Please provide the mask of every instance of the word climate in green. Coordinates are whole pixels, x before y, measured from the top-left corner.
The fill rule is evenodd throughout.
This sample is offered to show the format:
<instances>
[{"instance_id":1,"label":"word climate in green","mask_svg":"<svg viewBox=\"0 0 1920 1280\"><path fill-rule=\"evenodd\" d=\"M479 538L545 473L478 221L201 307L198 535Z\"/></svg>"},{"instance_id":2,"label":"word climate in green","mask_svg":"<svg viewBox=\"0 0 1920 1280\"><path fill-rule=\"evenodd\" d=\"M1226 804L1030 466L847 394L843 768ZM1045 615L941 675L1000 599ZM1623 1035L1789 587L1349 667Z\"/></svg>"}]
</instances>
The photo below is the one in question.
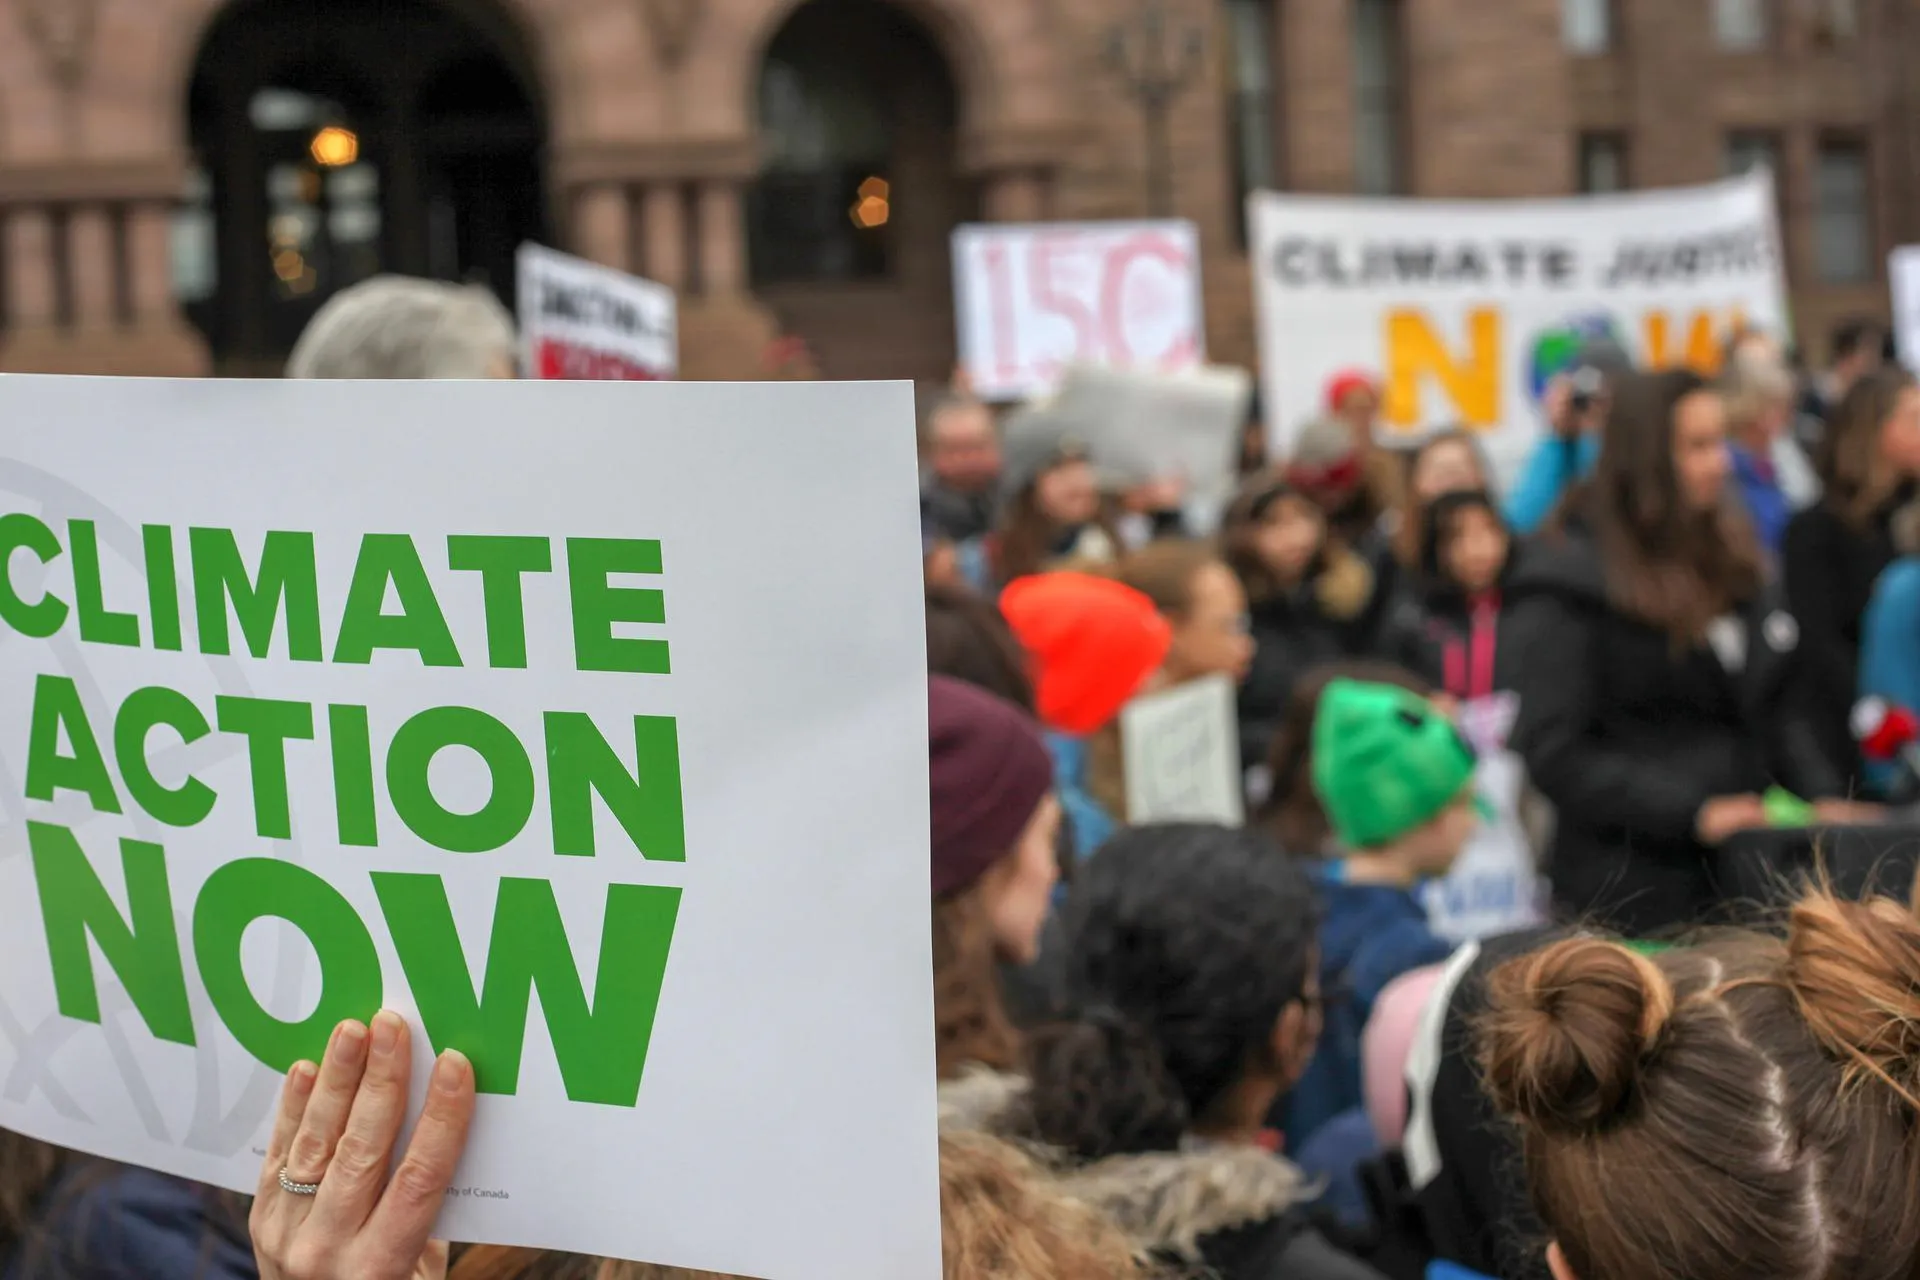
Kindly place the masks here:
<instances>
[{"instance_id":1,"label":"word climate in green","mask_svg":"<svg viewBox=\"0 0 1920 1280\"><path fill-rule=\"evenodd\" d=\"M201 703L160 682L134 689L111 708L87 705L71 677L37 674L27 723L25 799L45 806L79 797L97 814L142 813L167 828L194 829L223 805L243 805L260 839L291 838L290 769L325 765L332 779L331 829L341 847L376 848L397 836L451 855L498 851L538 820L560 858L638 855L648 861L684 863L686 855L677 725L671 717L638 715L611 741L584 711L545 711L538 744L528 744L503 720L469 705L425 708L376 735L379 706L221 695ZM527 669L526 579L564 571L575 671L669 676L668 640L623 634L629 626L665 624L664 591L642 583L663 573L657 540L456 535L445 538L442 573L409 534L364 534L339 606L323 611L314 534L273 530L247 544L230 529L149 525L140 530L143 599L108 600L95 523L74 519L59 530L29 513L0 514L0 627L23 637L257 661L370 666L379 651L412 656L425 668ZM373 871L370 888L431 1044L468 1053L481 1091L514 1094L535 990L569 1099L631 1108L637 1099L679 907L679 888L608 883L590 999L550 880L501 877L485 958L468 962L441 875ZM216 1014L237 1043L276 1071L320 1054L333 1024L380 1009L385 981L372 929L333 880L278 857L224 860L201 884L190 913L190 955ZM32 819L27 832L59 1010L66 1017L100 1022L96 949L158 1040L197 1044L165 850L151 841L119 840L123 909L71 827ZM280 918L305 935L319 960L320 997L306 1018L287 1022L262 1007L241 966L241 937L261 918ZM163 782L152 764L156 747L228 735L247 758L251 787L224 795L196 776ZM435 794L429 770L442 751L458 747L478 755L491 778L487 802L470 813L447 807ZM449 589L477 592L485 631L461 644L440 601ZM596 799L623 833L616 850L597 847ZM50 586L22 591L20 565L37 559ZM535 819L536 767L546 770L547 813ZM379 820L380 784L403 836Z\"/></svg>"}]
</instances>

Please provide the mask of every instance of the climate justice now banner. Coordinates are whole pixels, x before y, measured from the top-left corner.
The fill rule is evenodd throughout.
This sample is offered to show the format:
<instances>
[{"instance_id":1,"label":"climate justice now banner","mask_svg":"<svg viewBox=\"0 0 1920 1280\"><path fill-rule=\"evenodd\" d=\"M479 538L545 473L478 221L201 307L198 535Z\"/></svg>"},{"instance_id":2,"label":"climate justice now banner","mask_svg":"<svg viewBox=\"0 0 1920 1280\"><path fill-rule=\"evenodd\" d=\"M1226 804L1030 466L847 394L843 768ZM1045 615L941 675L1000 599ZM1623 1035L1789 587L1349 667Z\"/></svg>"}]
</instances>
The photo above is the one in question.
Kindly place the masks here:
<instances>
[{"instance_id":1,"label":"climate justice now banner","mask_svg":"<svg viewBox=\"0 0 1920 1280\"><path fill-rule=\"evenodd\" d=\"M1542 432L1541 401L1551 380L1589 338L1611 338L1648 366L1688 365L1716 372L1725 339L1742 323L1786 336L1785 286L1770 173L1762 171L1702 187L1547 200L1465 201L1355 198L1257 193L1248 200L1268 430L1280 446L1323 407L1324 388L1333 375L1350 367L1372 372L1384 381L1383 424L1389 436L1409 440L1430 427L1460 423L1480 433L1501 471L1511 473Z\"/></svg>"},{"instance_id":2,"label":"climate justice now banner","mask_svg":"<svg viewBox=\"0 0 1920 1280\"><path fill-rule=\"evenodd\" d=\"M773 1278L937 1276L940 1270L928 906L926 700L911 388L904 384L259 383L2 377L0 394L0 1125L62 1145L240 1190L254 1187L283 1071L322 1052L335 1022L395 1008L415 1024L416 1103L435 1051L454 1046L474 1060L481 1106L439 1233ZM777 552L804 526L806 555Z\"/></svg>"},{"instance_id":3,"label":"climate justice now banner","mask_svg":"<svg viewBox=\"0 0 1920 1280\"><path fill-rule=\"evenodd\" d=\"M671 380L678 371L677 299L672 288L537 245L524 244L517 253L517 294L528 378L539 379L637 381Z\"/></svg>"}]
</instances>

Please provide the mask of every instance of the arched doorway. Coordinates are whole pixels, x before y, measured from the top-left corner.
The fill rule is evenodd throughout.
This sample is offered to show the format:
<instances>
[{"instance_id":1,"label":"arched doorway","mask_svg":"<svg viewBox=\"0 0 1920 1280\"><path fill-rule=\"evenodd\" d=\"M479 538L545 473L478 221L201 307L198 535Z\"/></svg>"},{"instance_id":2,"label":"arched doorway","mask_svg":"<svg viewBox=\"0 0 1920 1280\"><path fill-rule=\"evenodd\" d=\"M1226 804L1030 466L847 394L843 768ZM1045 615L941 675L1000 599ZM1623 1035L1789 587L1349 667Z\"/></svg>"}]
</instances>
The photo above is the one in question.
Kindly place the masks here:
<instances>
[{"instance_id":1,"label":"arched doorway","mask_svg":"<svg viewBox=\"0 0 1920 1280\"><path fill-rule=\"evenodd\" d=\"M512 304L514 250L523 239L543 239L547 221L541 173L546 132L537 76L506 15L485 0L232 0L203 41L189 94L189 131L196 165L187 204L175 227L175 280L181 303L207 338L222 372L273 374L316 309L338 290L382 271L486 283Z\"/></svg>"},{"instance_id":2,"label":"arched doorway","mask_svg":"<svg viewBox=\"0 0 1920 1280\"><path fill-rule=\"evenodd\" d=\"M752 285L790 332L806 341L824 375L835 378L910 377L929 382L945 378L952 365L954 345L949 241L953 225L972 216L974 199L955 167L958 97L953 75L933 35L900 5L884 0L807 0L792 13L767 46L758 81L757 113L765 162L746 205Z\"/></svg>"}]
</instances>

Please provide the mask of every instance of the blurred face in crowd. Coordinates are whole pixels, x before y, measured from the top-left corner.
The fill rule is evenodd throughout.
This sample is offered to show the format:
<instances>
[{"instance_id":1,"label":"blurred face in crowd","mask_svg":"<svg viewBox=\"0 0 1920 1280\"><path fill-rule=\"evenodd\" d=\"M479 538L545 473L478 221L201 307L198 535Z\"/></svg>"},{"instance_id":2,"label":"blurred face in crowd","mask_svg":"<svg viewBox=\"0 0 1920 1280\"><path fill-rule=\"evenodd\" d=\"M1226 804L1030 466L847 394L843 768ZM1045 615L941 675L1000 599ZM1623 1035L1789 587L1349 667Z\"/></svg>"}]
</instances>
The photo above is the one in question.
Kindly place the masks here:
<instances>
[{"instance_id":1,"label":"blurred face in crowd","mask_svg":"<svg viewBox=\"0 0 1920 1280\"><path fill-rule=\"evenodd\" d=\"M1473 448L1465 440L1445 439L1433 444L1421 453L1415 464L1411 485L1415 497L1422 503L1429 503L1448 493L1484 488L1486 481Z\"/></svg>"},{"instance_id":2,"label":"blurred face in crowd","mask_svg":"<svg viewBox=\"0 0 1920 1280\"><path fill-rule=\"evenodd\" d=\"M1246 594L1235 574L1225 564L1215 561L1201 566L1190 585L1190 603L1183 617L1172 619L1172 642L1164 668L1169 683L1179 683L1212 675L1227 675L1237 683L1245 678L1254 656L1254 644L1248 629Z\"/></svg>"},{"instance_id":3,"label":"blurred face in crowd","mask_svg":"<svg viewBox=\"0 0 1920 1280\"><path fill-rule=\"evenodd\" d=\"M1049 909L1058 874L1055 850L1061 811L1058 801L1051 793L1043 799L1012 852L988 869L980 882L998 953L1008 962L1029 965L1038 957L1041 931Z\"/></svg>"},{"instance_id":4,"label":"blurred face in crowd","mask_svg":"<svg viewBox=\"0 0 1920 1280\"><path fill-rule=\"evenodd\" d=\"M1278 1099L1299 1083L1314 1055L1324 1029L1324 998L1319 976L1318 947L1310 958L1300 998L1283 1009L1270 1041L1268 1059L1271 1069L1260 1071L1249 1083L1252 1087L1244 1100L1250 1122L1257 1124Z\"/></svg>"},{"instance_id":5,"label":"blurred face in crowd","mask_svg":"<svg viewBox=\"0 0 1920 1280\"><path fill-rule=\"evenodd\" d=\"M1854 350L1834 361L1833 370L1836 379L1844 387L1879 370L1884 363L1884 334L1874 331L1864 335Z\"/></svg>"},{"instance_id":6,"label":"blurred face in crowd","mask_svg":"<svg viewBox=\"0 0 1920 1280\"><path fill-rule=\"evenodd\" d=\"M1091 464L1082 458L1060 462L1042 472L1035 482L1035 500L1041 514L1060 526L1078 526L1094 520L1099 515L1100 497L1096 474Z\"/></svg>"},{"instance_id":7,"label":"blurred face in crowd","mask_svg":"<svg viewBox=\"0 0 1920 1280\"><path fill-rule=\"evenodd\" d=\"M1354 386L1343 393L1334 411L1353 430L1357 444L1365 445L1370 442L1379 409L1379 397L1373 388L1366 386Z\"/></svg>"},{"instance_id":8,"label":"blurred face in crowd","mask_svg":"<svg viewBox=\"0 0 1920 1280\"><path fill-rule=\"evenodd\" d=\"M1448 873L1479 826L1480 819L1474 803L1474 791L1471 783L1454 802L1410 836L1406 845L1413 869L1423 877L1438 878Z\"/></svg>"},{"instance_id":9,"label":"blurred face in crowd","mask_svg":"<svg viewBox=\"0 0 1920 1280\"><path fill-rule=\"evenodd\" d=\"M1301 580L1322 548L1325 536L1325 517L1317 506L1297 497L1285 496L1274 502L1266 513L1254 537L1254 546L1267 570L1281 583L1291 584Z\"/></svg>"},{"instance_id":10,"label":"blurred face in crowd","mask_svg":"<svg viewBox=\"0 0 1920 1280\"><path fill-rule=\"evenodd\" d=\"M1687 395L1675 406L1672 433L1672 457L1676 482L1681 499L1688 508L1696 512L1710 511L1720 503L1731 472L1731 461L1727 445L1725 410L1720 396L1702 389Z\"/></svg>"},{"instance_id":11,"label":"blurred face in crowd","mask_svg":"<svg viewBox=\"0 0 1920 1280\"><path fill-rule=\"evenodd\" d=\"M998 481L1002 464L1000 444L990 410L984 404L967 403L948 406L935 415L929 426L932 468L941 482L953 490L970 493L984 492Z\"/></svg>"},{"instance_id":12,"label":"blurred face in crowd","mask_svg":"<svg viewBox=\"0 0 1920 1280\"><path fill-rule=\"evenodd\" d=\"M1909 385L1899 392L1892 412L1881 428L1880 449L1883 459L1894 472L1906 477L1920 477L1920 387Z\"/></svg>"},{"instance_id":13,"label":"blurred face in crowd","mask_svg":"<svg viewBox=\"0 0 1920 1280\"><path fill-rule=\"evenodd\" d=\"M1469 593L1485 592L1495 585L1508 554L1509 535L1490 511L1480 507L1466 507L1454 514L1443 556L1443 567L1453 582Z\"/></svg>"},{"instance_id":14,"label":"blurred face in crowd","mask_svg":"<svg viewBox=\"0 0 1920 1280\"><path fill-rule=\"evenodd\" d=\"M961 581L957 551L950 541L942 539L935 542L925 549L923 560L924 581L929 585L951 586L960 585Z\"/></svg>"}]
</instances>

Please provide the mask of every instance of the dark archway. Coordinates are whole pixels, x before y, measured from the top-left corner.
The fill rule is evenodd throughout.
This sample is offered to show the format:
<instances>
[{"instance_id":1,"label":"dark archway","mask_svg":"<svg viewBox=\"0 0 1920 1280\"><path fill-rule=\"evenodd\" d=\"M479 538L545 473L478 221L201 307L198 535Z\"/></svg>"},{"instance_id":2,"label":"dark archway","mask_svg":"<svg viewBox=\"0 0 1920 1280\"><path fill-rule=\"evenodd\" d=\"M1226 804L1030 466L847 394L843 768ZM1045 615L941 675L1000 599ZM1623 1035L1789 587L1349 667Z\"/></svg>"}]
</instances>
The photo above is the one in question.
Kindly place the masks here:
<instances>
[{"instance_id":1,"label":"dark archway","mask_svg":"<svg viewBox=\"0 0 1920 1280\"><path fill-rule=\"evenodd\" d=\"M546 130L539 80L508 15L486 0L234 0L207 31L189 93L189 127L196 172L176 236L176 283L185 309L206 335L221 370L240 373L274 373L314 311L338 290L382 271L487 284L512 305L514 250L522 240L546 238L547 216L542 175Z\"/></svg>"},{"instance_id":2,"label":"dark archway","mask_svg":"<svg viewBox=\"0 0 1920 1280\"><path fill-rule=\"evenodd\" d=\"M759 77L757 110L765 164L748 197L748 252L754 288L793 332L807 341L827 377L913 376L943 377L952 362L953 328L949 240L953 226L972 215L973 197L955 166L959 104L955 79L934 35L903 7L885 0L808 0L792 13L768 43Z\"/></svg>"}]
</instances>

